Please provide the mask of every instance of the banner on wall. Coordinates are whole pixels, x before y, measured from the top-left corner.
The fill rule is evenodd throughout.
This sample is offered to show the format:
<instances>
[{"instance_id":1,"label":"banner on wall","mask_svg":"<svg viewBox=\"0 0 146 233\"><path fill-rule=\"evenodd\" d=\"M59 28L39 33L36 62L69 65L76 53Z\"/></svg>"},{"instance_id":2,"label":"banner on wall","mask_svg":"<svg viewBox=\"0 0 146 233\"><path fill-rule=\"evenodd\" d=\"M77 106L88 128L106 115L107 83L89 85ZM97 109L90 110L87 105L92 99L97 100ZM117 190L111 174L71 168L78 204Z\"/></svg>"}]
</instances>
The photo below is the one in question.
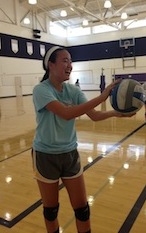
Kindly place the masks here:
<instances>
[{"instance_id":1,"label":"banner on wall","mask_svg":"<svg viewBox=\"0 0 146 233\"><path fill-rule=\"evenodd\" d=\"M40 44L40 53L43 58L45 54L45 45Z\"/></svg>"},{"instance_id":2,"label":"banner on wall","mask_svg":"<svg viewBox=\"0 0 146 233\"><path fill-rule=\"evenodd\" d=\"M17 53L19 49L18 44L18 40L14 39L11 39L11 47L13 52L16 53Z\"/></svg>"},{"instance_id":3,"label":"banner on wall","mask_svg":"<svg viewBox=\"0 0 146 233\"><path fill-rule=\"evenodd\" d=\"M33 46L31 42L27 42L27 53L30 55L34 54L33 53Z\"/></svg>"}]
</instances>

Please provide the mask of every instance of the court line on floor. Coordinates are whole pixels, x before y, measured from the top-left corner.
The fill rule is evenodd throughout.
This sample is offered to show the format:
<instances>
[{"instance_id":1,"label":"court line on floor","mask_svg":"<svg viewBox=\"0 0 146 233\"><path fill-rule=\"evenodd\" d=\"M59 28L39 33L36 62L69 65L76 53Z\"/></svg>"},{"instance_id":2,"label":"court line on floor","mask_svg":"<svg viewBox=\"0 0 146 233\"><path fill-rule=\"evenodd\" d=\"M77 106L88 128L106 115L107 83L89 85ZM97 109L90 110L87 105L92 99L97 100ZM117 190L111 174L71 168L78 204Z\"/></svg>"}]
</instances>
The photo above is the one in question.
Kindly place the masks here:
<instances>
[{"instance_id":1,"label":"court line on floor","mask_svg":"<svg viewBox=\"0 0 146 233\"><path fill-rule=\"evenodd\" d=\"M0 225L2 225L9 228L13 227L15 225L29 214L32 212L42 204L41 199L39 200L22 212L13 219L10 221L7 220L0 217ZM116 149L120 144L126 140L135 133L139 130L144 126L146 125L146 123L143 123L143 124L134 130L118 142L114 144L114 145L109 148L104 156L102 154L98 156L90 163L85 166L84 167L84 171L85 171L95 164L97 162L104 158L105 156L106 155L110 153ZM60 190L65 186L62 184L60 184L59 189Z\"/></svg>"},{"instance_id":2,"label":"court line on floor","mask_svg":"<svg viewBox=\"0 0 146 233\"><path fill-rule=\"evenodd\" d=\"M146 200L146 189L143 195L143 191L140 195L134 206L134 210L131 211L128 218L123 225L122 229L123 231L117 233L129 233L129 231L131 228L135 221L143 205L145 200ZM98 190L97 192L96 192L92 195L94 199L94 201L97 197L103 190L108 184L109 186L109 180L106 180L103 184ZM74 215L62 228L65 230L73 221L74 219ZM118 170L113 173L112 176L115 177L118 175L123 168L123 164L122 166L118 168ZM133 154L126 162L127 163L135 157ZM135 220L133 221L131 221L131 220ZM129 223L129 219L130 221ZM133 224L131 224L132 222ZM126 230L127 228L127 232Z\"/></svg>"},{"instance_id":3,"label":"court line on floor","mask_svg":"<svg viewBox=\"0 0 146 233\"><path fill-rule=\"evenodd\" d=\"M134 205L126 219L118 232L119 233L129 233L141 210L143 206L145 201L146 201L146 186L145 186L142 191ZM62 228L65 230L73 221L74 219L74 215ZM101 189L102 189L106 186L104 185L105 186L101 188L98 192L98 195L100 191L101 193ZM97 194L96 195L97 197Z\"/></svg>"},{"instance_id":4,"label":"court line on floor","mask_svg":"<svg viewBox=\"0 0 146 233\"><path fill-rule=\"evenodd\" d=\"M0 161L1 162L3 162L17 156L23 153L32 149L32 147L31 147L29 148L28 148L22 151L12 155L8 157L1 160Z\"/></svg>"},{"instance_id":5,"label":"court line on floor","mask_svg":"<svg viewBox=\"0 0 146 233\"><path fill-rule=\"evenodd\" d=\"M123 224L118 232L119 233L129 233L133 225L141 210L143 206L145 201L146 201L146 186L145 186L142 191L138 198L133 207L129 213L129 214Z\"/></svg>"}]
</instances>

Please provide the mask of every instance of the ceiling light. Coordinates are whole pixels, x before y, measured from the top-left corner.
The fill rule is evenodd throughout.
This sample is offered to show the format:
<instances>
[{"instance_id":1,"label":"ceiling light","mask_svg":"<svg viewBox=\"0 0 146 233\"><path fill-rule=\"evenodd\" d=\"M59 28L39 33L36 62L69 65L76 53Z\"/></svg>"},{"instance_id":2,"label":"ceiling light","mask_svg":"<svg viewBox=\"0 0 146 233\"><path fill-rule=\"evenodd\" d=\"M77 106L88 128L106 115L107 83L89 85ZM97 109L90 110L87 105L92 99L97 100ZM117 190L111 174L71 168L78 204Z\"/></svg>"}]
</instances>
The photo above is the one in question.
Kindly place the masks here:
<instances>
[{"instance_id":1,"label":"ceiling light","mask_svg":"<svg viewBox=\"0 0 146 233\"><path fill-rule=\"evenodd\" d=\"M83 20L83 26L87 26L89 24L88 20L84 19L86 20Z\"/></svg>"},{"instance_id":2,"label":"ceiling light","mask_svg":"<svg viewBox=\"0 0 146 233\"><path fill-rule=\"evenodd\" d=\"M121 16L121 19L127 19L128 17L127 13L125 12L123 12Z\"/></svg>"},{"instance_id":3,"label":"ceiling light","mask_svg":"<svg viewBox=\"0 0 146 233\"><path fill-rule=\"evenodd\" d=\"M29 25L30 23L30 19L28 18L24 18L23 22L25 23L23 24Z\"/></svg>"},{"instance_id":4,"label":"ceiling light","mask_svg":"<svg viewBox=\"0 0 146 233\"><path fill-rule=\"evenodd\" d=\"M37 0L28 0L28 3L31 4L37 4Z\"/></svg>"},{"instance_id":5,"label":"ceiling light","mask_svg":"<svg viewBox=\"0 0 146 233\"><path fill-rule=\"evenodd\" d=\"M112 5L110 0L106 0L104 4L104 8L111 8Z\"/></svg>"},{"instance_id":6,"label":"ceiling light","mask_svg":"<svg viewBox=\"0 0 146 233\"><path fill-rule=\"evenodd\" d=\"M74 11L74 8L72 7L69 8L73 11Z\"/></svg>"},{"instance_id":7,"label":"ceiling light","mask_svg":"<svg viewBox=\"0 0 146 233\"><path fill-rule=\"evenodd\" d=\"M62 10L60 14L62 18L63 17L66 17L67 16L67 12L64 10Z\"/></svg>"}]
</instances>

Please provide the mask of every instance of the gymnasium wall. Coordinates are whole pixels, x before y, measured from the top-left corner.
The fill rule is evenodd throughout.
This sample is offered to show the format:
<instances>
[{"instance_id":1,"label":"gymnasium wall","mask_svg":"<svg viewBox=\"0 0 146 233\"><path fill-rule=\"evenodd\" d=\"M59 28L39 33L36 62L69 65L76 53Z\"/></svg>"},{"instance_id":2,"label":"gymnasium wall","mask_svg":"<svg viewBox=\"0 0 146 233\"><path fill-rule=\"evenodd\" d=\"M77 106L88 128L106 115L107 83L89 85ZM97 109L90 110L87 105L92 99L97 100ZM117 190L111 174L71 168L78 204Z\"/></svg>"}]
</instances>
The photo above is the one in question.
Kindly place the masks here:
<instances>
[{"instance_id":1,"label":"gymnasium wall","mask_svg":"<svg viewBox=\"0 0 146 233\"><path fill-rule=\"evenodd\" d=\"M146 70L145 66L146 58L146 37L140 37L135 39L135 47L136 63L136 67L130 67L123 69L122 58L121 59L122 53L121 49L119 46L119 40L84 44L80 45L66 46L69 51L71 52L73 61L73 73L72 71L70 82L74 83L78 77L81 84L81 87L84 91L99 90L100 80L101 73L103 72L105 76L106 85L111 82L113 77L116 76L124 75L124 77L131 77L138 78L139 81L146 81ZM42 45L45 49L45 50L56 44L54 43L45 42L6 34L0 33L0 79L0 97L4 97L20 95L27 95L32 94L32 90L34 86L39 82L43 75L42 62L43 56L40 49ZM16 43L12 46L12 41ZM18 87L22 88L18 92Z\"/></svg>"},{"instance_id":2,"label":"gymnasium wall","mask_svg":"<svg viewBox=\"0 0 146 233\"><path fill-rule=\"evenodd\" d=\"M46 33L42 31L41 36L39 40L32 38L32 30L21 26L18 22L20 17L18 12L17 19L17 24L3 23L5 22L0 21L0 97L7 97L19 95L27 95L32 94L33 87L39 82L43 75L42 63L43 53L41 55L41 45L45 50L54 45L59 45L66 46L69 51L71 52L73 61L73 71L69 82L74 83L78 77L81 83L81 87L84 91L88 91L89 96L93 95L93 91L97 92L99 90L100 78L102 71L105 76L106 85L112 81L113 77L117 77L121 75L125 77L137 78L141 81L146 81L146 37L145 28L133 29L108 33L94 34L87 36L73 37L67 38L54 36L50 34L48 29ZM119 43L121 38L130 38L135 37L135 46L136 66L134 66L123 68L122 53ZM9 4L10 9L8 13L12 20L14 17L13 7ZM6 10L8 10L8 6L5 1L2 0L3 3ZM1 12L0 14L0 20L2 17ZM13 46L11 45L13 40Z\"/></svg>"}]
</instances>

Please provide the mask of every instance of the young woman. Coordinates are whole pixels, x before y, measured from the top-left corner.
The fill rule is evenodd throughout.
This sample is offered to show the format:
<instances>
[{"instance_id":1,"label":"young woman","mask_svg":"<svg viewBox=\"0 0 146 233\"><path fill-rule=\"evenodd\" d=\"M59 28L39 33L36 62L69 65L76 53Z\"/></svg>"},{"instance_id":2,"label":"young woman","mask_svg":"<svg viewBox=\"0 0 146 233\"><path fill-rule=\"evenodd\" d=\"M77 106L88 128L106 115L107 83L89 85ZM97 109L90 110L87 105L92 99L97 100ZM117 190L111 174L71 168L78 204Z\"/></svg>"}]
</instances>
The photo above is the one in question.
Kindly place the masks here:
<instances>
[{"instance_id":1,"label":"young woman","mask_svg":"<svg viewBox=\"0 0 146 233\"><path fill-rule=\"evenodd\" d=\"M35 177L37 181L42 199L43 205L43 211L46 227L48 233L59 233L59 223L57 218L59 207L58 193L59 179L61 179L67 190L73 210L75 214L77 230L78 233L91 233L90 220L90 212L87 200L82 167L81 169L80 158L77 148L77 140L75 128L75 118L80 116L86 113L91 120L96 121L103 120L110 117L119 117L122 115L113 110L105 112L97 111L94 108L102 102L106 100L110 92L117 82L113 82L97 97L89 101L86 98L83 92L77 86L64 82L70 79L69 78L72 70L72 65L71 56L67 50L56 45L46 52L43 62L43 66L46 72L41 83L34 87L33 94L33 100L35 108L37 124L36 132L33 144L33 164Z\"/></svg>"}]
</instances>

